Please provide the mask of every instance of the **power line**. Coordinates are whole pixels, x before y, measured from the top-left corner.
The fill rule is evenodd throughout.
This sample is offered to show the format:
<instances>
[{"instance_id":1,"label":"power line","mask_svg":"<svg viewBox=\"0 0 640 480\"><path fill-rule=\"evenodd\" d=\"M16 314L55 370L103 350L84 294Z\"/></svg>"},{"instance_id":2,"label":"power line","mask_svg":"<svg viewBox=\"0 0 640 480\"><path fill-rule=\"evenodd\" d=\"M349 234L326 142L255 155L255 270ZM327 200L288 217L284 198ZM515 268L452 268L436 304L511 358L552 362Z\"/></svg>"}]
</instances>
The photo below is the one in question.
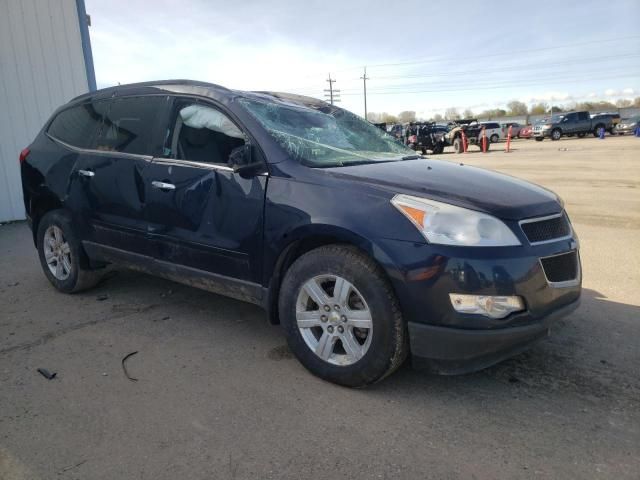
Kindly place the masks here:
<instances>
[{"instance_id":1,"label":"power line","mask_svg":"<svg viewBox=\"0 0 640 480\"><path fill-rule=\"evenodd\" d=\"M640 38L640 35L633 35L631 36L621 37L583 42L549 47L533 48L523 49L484 55L474 56L474 59L490 58L507 55L512 55L522 53L530 54L532 52L537 52L554 50L602 43L619 42L630 39L636 39ZM439 57L414 57L417 58L431 58L430 60L412 61L406 61L391 63L372 64L368 63L367 65L374 68L381 67L394 66L409 65L427 63L436 63L440 62L447 63L458 63L459 59L456 58L440 60Z\"/></svg>"},{"instance_id":2,"label":"power line","mask_svg":"<svg viewBox=\"0 0 640 480\"><path fill-rule=\"evenodd\" d=\"M412 90L404 91L380 91L370 92L370 94L377 95L402 94L427 93L462 92L463 91L488 90L516 86L531 86L552 85L558 83L573 83L582 79L570 78L564 79L557 79L547 82L533 81L532 83L512 84L504 84L488 86L472 86L467 88L445 89ZM614 78L638 78L639 74L618 75ZM604 80L611 79L611 76L605 76L601 77L590 77L589 80ZM343 93L343 95L358 95L358 93Z\"/></svg>"},{"instance_id":3,"label":"power line","mask_svg":"<svg viewBox=\"0 0 640 480\"><path fill-rule=\"evenodd\" d=\"M372 88L368 91L373 92L384 90L398 90L425 87L439 88L440 87L453 87L471 85L476 87L486 85L499 85L506 86L517 85L523 82L529 83L533 81L538 82L551 81L569 76L578 80L584 80L585 77L595 74L603 74L604 72L600 69L590 71L576 72L569 70L550 73L544 76L537 76L533 78L499 79L489 79L475 80L471 82L467 80L451 81L441 80L432 82L406 83L391 85L386 85ZM633 73L627 68L621 68L617 70L611 70L605 73L612 79L619 75L623 75ZM359 88L351 88L343 89L343 92L357 92ZM640 77L640 71L636 74Z\"/></svg>"}]
</instances>

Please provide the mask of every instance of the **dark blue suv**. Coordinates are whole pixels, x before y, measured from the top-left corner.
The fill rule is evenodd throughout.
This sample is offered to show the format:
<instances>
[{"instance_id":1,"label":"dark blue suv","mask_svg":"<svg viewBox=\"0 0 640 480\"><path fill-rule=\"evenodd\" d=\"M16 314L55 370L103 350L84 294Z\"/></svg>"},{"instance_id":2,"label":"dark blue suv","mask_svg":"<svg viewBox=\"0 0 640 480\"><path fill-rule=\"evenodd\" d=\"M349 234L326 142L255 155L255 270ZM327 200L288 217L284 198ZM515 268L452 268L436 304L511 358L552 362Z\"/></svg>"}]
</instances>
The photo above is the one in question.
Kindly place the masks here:
<instances>
[{"instance_id":1,"label":"dark blue suv","mask_svg":"<svg viewBox=\"0 0 640 480\"><path fill-rule=\"evenodd\" d=\"M581 290L581 272L577 240L559 197L544 188L511 177L460 164L422 158L379 129L351 113L313 98L270 92L241 92L201 82L175 80L113 87L77 97L56 111L32 144L20 156L25 205L44 272L55 288L71 294L94 285L108 264L121 265L264 306L272 323L282 324L291 350L312 373L342 385L359 386L378 381L395 370L410 353L414 362L440 373L460 373L482 368L510 356L548 334L551 321L577 307Z\"/></svg>"}]
</instances>

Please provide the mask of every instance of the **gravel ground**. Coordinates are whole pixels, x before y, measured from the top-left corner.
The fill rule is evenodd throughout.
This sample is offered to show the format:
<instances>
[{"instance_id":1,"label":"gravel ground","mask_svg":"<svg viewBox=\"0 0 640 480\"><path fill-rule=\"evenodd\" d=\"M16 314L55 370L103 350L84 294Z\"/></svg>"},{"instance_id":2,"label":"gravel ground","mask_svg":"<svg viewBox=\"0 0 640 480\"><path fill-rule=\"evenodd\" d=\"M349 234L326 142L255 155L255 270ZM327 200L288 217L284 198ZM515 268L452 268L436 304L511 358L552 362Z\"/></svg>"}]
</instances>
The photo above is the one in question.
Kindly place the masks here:
<instances>
[{"instance_id":1,"label":"gravel ground","mask_svg":"<svg viewBox=\"0 0 640 480\"><path fill-rule=\"evenodd\" d=\"M492 168L540 183L562 194L581 240L585 287L582 306L555 327L552 336L525 353L480 373L457 377L438 377L404 368L377 386L361 390L341 388L311 376L290 356L279 328L268 325L262 312L253 306L133 272L115 271L96 289L72 297L55 292L42 273L25 223L0 226L0 479L65 479L386 478L482 479L505 478L640 478L640 138L594 139L566 139L556 142L514 141L514 152L505 155L495 144L489 154L443 154L440 158ZM136 383L124 377L120 359L137 350L126 364ZM58 374L50 382L35 371L41 366Z\"/></svg>"}]
</instances>

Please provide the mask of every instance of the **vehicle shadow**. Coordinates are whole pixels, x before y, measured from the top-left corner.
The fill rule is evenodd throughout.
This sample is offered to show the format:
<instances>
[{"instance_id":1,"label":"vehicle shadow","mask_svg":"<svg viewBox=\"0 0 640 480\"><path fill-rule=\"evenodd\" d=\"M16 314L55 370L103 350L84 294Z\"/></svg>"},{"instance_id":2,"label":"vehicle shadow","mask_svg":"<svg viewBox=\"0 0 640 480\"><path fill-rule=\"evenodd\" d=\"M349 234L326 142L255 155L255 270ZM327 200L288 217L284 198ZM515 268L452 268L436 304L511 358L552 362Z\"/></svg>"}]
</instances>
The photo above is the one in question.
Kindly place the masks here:
<instances>
[{"instance_id":1,"label":"vehicle shadow","mask_svg":"<svg viewBox=\"0 0 640 480\"><path fill-rule=\"evenodd\" d=\"M398 373L373 388L383 392L423 389L425 394L433 394L434 390L446 392L450 389L468 391L497 384L525 387L532 391L538 390L547 394L551 392L571 392L592 397L622 396L628 398L640 398L640 374L637 367L640 363L640 348L637 339L640 335L640 306L610 301L599 292L584 288L580 308L554 326L549 337L533 345L530 350L479 372L458 376L438 376L412 368L409 361Z\"/></svg>"},{"instance_id":2,"label":"vehicle shadow","mask_svg":"<svg viewBox=\"0 0 640 480\"><path fill-rule=\"evenodd\" d=\"M439 376L412 367L410 359L394 374L367 389L386 396L394 397L405 394L441 395L447 399L453 394L471 394L502 386L509 388L525 388L532 394L574 393L580 396L599 397L617 396L640 398L640 378L637 367L640 363L640 347L636 339L640 337L640 306L610 301L596 290L583 289L581 306L569 316L557 322L552 329L551 336L533 345L530 350L479 372L457 376ZM246 339L251 344L262 341L276 346L266 354L269 360L296 360L286 346L286 340L280 328L268 324L262 310L255 306L183 285L133 272L121 271L117 279L108 279L96 290L108 292L116 298L120 292L138 288L137 299L148 297L151 292L163 306L160 310L173 312L217 312L215 316L201 317L191 320L193 329L201 328L218 317L221 322L246 323L252 327L242 329L241 335L256 335L262 338ZM158 298L158 291L169 292ZM188 321L181 315L181 322Z\"/></svg>"}]
</instances>

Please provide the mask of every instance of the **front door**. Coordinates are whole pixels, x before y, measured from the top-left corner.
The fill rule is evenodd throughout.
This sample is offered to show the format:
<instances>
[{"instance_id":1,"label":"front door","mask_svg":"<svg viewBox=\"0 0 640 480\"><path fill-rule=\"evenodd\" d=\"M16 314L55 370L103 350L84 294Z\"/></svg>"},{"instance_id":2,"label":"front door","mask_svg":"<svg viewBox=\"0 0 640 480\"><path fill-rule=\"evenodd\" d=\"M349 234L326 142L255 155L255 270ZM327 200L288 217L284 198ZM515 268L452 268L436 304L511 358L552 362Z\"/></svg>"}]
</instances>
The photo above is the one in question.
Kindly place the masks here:
<instances>
[{"instance_id":1,"label":"front door","mask_svg":"<svg viewBox=\"0 0 640 480\"><path fill-rule=\"evenodd\" d=\"M163 153L153 159L144 171L146 198L145 212L150 236L157 241L159 247L158 260L203 272L250 282L258 283L260 278L264 202L267 178L266 174L259 174L244 178L228 166L229 155L234 149L243 147L247 138L244 132L220 110L209 104L186 98L176 98L171 106L167 128L162 130L160 137L164 139Z\"/></svg>"}]
</instances>

